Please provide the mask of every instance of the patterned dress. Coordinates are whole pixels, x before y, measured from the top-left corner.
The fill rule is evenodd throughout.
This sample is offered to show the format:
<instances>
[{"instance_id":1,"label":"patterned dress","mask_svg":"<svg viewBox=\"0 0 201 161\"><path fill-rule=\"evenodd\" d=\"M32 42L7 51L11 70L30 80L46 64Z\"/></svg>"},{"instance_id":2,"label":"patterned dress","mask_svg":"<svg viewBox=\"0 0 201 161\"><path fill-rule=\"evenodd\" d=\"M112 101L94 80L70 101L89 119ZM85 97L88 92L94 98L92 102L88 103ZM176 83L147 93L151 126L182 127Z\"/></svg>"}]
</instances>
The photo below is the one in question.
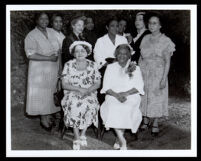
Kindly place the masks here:
<instances>
[{"instance_id":1,"label":"patterned dress","mask_svg":"<svg viewBox=\"0 0 201 161\"><path fill-rule=\"evenodd\" d=\"M93 123L97 128L98 126L98 111L100 106L97 99L97 91L93 92L87 96L83 98L81 96L78 92L64 90L64 97L61 102L64 113L64 122L67 127L71 127L76 128L83 129L90 126ZM64 76L62 81L71 85L84 88L88 88L101 79L101 76L95 63L89 60L87 60L88 66L87 64L87 69L83 71L78 71L76 68L76 60L74 59L69 61L64 65L63 73L62 74L66 76Z\"/></svg>"},{"instance_id":2,"label":"patterned dress","mask_svg":"<svg viewBox=\"0 0 201 161\"><path fill-rule=\"evenodd\" d=\"M163 54L172 54L169 56L173 56L172 55L175 50L175 44L166 35L162 34L158 37L157 41L154 44L151 40L151 34L144 36L140 46L141 52L141 56L139 61L139 65L141 69L143 78L144 80L144 86L145 94L146 95L142 96L142 100L140 108L142 112L143 116L145 116L153 118L157 117L168 116L168 80L166 83L166 87L162 89L160 89L160 82L163 76L165 65L165 60L164 62L165 55Z\"/></svg>"}]
</instances>

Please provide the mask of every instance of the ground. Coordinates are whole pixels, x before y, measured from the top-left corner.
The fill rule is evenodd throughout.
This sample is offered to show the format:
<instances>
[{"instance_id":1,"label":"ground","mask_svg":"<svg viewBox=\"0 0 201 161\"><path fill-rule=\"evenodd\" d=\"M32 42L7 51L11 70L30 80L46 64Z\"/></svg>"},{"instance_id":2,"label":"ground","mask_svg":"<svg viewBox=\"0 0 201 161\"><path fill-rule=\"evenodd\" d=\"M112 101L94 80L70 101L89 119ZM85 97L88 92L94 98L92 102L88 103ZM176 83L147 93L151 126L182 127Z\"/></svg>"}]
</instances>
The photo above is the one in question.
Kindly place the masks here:
<instances>
[{"instance_id":1,"label":"ground","mask_svg":"<svg viewBox=\"0 0 201 161\"><path fill-rule=\"evenodd\" d=\"M190 149L191 147L190 117L190 101L186 99L169 98L169 112L170 116L167 118L161 119L159 124L161 131L157 138L152 137L150 134L151 128L147 131L143 132L138 132L138 140L133 140L134 137L131 135L129 131L126 132L126 136L128 144L128 149L133 150L139 150L156 149L160 150L165 149ZM35 117L30 118L24 115L24 106L22 102L17 105L11 108L11 120L12 128L11 126L12 138L12 150L72 150L72 142L73 136L71 130L67 130L63 139L63 140L58 137L58 135L47 132L42 129L39 124L39 118ZM93 130L91 126L87 131L88 141L88 147L81 149L90 150L111 150L115 139L114 135L112 131L106 131L103 137L102 141L97 139Z\"/></svg>"}]
</instances>

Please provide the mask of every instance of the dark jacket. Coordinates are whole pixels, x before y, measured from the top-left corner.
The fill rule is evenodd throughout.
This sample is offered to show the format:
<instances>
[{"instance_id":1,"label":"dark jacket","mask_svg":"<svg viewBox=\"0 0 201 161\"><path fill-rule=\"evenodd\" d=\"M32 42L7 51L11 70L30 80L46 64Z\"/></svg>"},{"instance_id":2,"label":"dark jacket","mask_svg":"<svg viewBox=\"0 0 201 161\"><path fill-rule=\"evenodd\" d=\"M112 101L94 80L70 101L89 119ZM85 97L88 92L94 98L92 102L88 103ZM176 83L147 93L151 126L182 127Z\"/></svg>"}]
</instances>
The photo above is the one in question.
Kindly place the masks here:
<instances>
[{"instance_id":1,"label":"dark jacket","mask_svg":"<svg viewBox=\"0 0 201 161\"><path fill-rule=\"evenodd\" d=\"M140 45L142 40L145 35L150 34L150 31L148 30L146 30L138 39L134 44L133 40L131 44L130 44L134 50L135 52L135 53L131 58L132 61L136 61L137 65L141 54L140 49Z\"/></svg>"},{"instance_id":2,"label":"dark jacket","mask_svg":"<svg viewBox=\"0 0 201 161\"><path fill-rule=\"evenodd\" d=\"M92 45L92 49L93 49L97 40L97 36L95 32L96 31L90 31L85 29L83 33L83 35L86 39L86 41L90 43ZM94 61L93 54L93 53L87 57L88 59Z\"/></svg>"},{"instance_id":3,"label":"dark jacket","mask_svg":"<svg viewBox=\"0 0 201 161\"><path fill-rule=\"evenodd\" d=\"M71 44L75 41L80 41L78 40L85 41L85 38L80 36L78 38L73 32L71 33L63 40L62 47L62 63L63 67L65 63L66 62L74 58L69 52L69 48Z\"/></svg>"}]
</instances>

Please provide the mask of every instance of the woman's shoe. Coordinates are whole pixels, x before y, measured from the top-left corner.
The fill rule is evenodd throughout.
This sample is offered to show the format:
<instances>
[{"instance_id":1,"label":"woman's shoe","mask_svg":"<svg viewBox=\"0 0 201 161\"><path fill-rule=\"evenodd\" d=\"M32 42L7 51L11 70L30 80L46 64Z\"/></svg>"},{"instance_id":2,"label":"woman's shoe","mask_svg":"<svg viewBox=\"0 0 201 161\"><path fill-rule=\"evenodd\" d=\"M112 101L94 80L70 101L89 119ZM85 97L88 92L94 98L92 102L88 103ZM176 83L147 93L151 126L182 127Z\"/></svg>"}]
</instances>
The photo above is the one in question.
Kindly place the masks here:
<instances>
[{"instance_id":1,"label":"woman's shoe","mask_svg":"<svg viewBox=\"0 0 201 161\"><path fill-rule=\"evenodd\" d=\"M74 140L73 143L73 150L80 150L80 140Z\"/></svg>"},{"instance_id":2,"label":"woman's shoe","mask_svg":"<svg viewBox=\"0 0 201 161\"><path fill-rule=\"evenodd\" d=\"M48 132L50 132L52 128L52 126L47 126L49 127L45 126L42 122L40 122L40 126L45 130Z\"/></svg>"},{"instance_id":3,"label":"woman's shoe","mask_svg":"<svg viewBox=\"0 0 201 161\"><path fill-rule=\"evenodd\" d=\"M127 146L123 146L119 148L121 149L119 150L127 150Z\"/></svg>"},{"instance_id":4,"label":"woman's shoe","mask_svg":"<svg viewBox=\"0 0 201 161\"><path fill-rule=\"evenodd\" d=\"M115 143L113 146L114 149L116 150L120 149L120 144L116 142Z\"/></svg>"},{"instance_id":5,"label":"woman's shoe","mask_svg":"<svg viewBox=\"0 0 201 161\"><path fill-rule=\"evenodd\" d=\"M158 136L159 132L159 128L156 126L152 126L151 135L155 137Z\"/></svg>"},{"instance_id":6,"label":"woman's shoe","mask_svg":"<svg viewBox=\"0 0 201 161\"><path fill-rule=\"evenodd\" d=\"M83 146L87 147L87 140L86 136L80 136L80 145Z\"/></svg>"},{"instance_id":7,"label":"woman's shoe","mask_svg":"<svg viewBox=\"0 0 201 161\"><path fill-rule=\"evenodd\" d=\"M147 123L144 122L144 120L143 120L143 124L141 125L139 129L140 131L144 131L150 127L150 121L149 118Z\"/></svg>"}]
</instances>

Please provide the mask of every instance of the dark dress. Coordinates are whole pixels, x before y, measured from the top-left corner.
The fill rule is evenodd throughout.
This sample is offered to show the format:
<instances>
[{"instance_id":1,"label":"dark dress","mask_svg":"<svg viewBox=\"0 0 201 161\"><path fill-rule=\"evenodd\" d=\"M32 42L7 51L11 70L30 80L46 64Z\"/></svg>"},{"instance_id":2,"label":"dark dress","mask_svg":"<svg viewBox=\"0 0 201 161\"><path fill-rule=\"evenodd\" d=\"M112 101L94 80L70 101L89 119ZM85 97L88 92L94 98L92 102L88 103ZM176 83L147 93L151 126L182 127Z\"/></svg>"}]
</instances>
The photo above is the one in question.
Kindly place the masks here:
<instances>
[{"instance_id":1,"label":"dark dress","mask_svg":"<svg viewBox=\"0 0 201 161\"><path fill-rule=\"evenodd\" d=\"M86 41L84 37L82 36L77 37L72 31L63 41L62 48L62 66L64 66L65 62L66 62L73 59L74 58L73 55L72 56L69 52L69 48L71 44L75 41L80 41L78 40L82 41Z\"/></svg>"},{"instance_id":2,"label":"dark dress","mask_svg":"<svg viewBox=\"0 0 201 161\"><path fill-rule=\"evenodd\" d=\"M150 34L150 31L148 30L146 30L138 39L134 44L134 42L133 40L131 44L130 44L135 52L135 53L131 58L132 61L136 61L137 65L138 64L139 58L141 54L140 51L140 47L139 49L142 40L145 35ZM135 36L137 36L136 34Z\"/></svg>"},{"instance_id":3,"label":"dark dress","mask_svg":"<svg viewBox=\"0 0 201 161\"><path fill-rule=\"evenodd\" d=\"M83 35L86 39L86 41L90 43L92 46L93 49L94 47L98 37L97 36L97 35L94 30L90 31L88 30L84 30ZM93 54L90 54L87 58L90 60L94 61Z\"/></svg>"}]
</instances>

